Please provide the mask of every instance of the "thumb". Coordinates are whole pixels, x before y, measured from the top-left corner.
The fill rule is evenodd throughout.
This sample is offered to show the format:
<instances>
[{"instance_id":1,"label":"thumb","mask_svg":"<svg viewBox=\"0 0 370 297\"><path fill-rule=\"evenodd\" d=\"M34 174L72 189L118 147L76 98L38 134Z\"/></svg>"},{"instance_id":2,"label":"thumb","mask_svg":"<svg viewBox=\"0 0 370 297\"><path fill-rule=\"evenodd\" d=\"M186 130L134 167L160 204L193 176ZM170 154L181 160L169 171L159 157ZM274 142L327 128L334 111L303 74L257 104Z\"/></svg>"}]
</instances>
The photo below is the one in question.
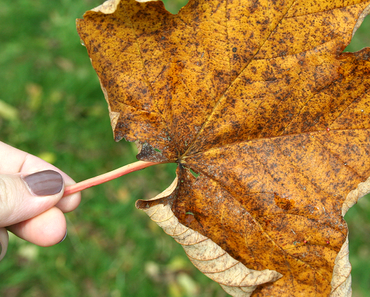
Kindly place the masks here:
<instances>
[{"instance_id":1,"label":"thumb","mask_svg":"<svg viewBox=\"0 0 370 297\"><path fill-rule=\"evenodd\" d=\"M26 220L36 216L44 212L54 206L61 198L63 194L64 182L60 173L52 170L44 170L29 175L21 174L0 174L0 227L6 227Z\"/></svg>"}]
</instances>

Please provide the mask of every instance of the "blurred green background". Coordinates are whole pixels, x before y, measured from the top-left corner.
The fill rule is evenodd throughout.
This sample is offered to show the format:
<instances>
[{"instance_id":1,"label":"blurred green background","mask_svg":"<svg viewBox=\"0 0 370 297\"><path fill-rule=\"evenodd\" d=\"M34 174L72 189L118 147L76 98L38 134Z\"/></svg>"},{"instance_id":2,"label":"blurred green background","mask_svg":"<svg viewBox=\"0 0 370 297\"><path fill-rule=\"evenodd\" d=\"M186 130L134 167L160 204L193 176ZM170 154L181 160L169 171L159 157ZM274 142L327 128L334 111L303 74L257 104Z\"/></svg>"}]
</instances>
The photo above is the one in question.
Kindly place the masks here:
<instances>
[{"instance_id":1,"label":"blurred green background","mask_svg":"<svg viewBox=\"0 0 370 297\"><path fill-rule=\"evenodd\" d=\"M99 5L103 1L91 0L14 0L0 2L0 140L38 156L60 168L78 181L97 175L135 161L136 147L123 141L116 144L113 140L106 104L95 73L92 68L85 49L81 44L75 28L75 19L81 17L85 11ZM47 248L38 247L11 235L8 254L0 264L0 296L10 297L17 296L113 296L168 296L172 297L201 296L227 296L221 288L195 269L185 255L183 249L168 236L142 212L135 209L134 202L138 199L152 197L167 187L175 176L175 164L169 164L146 169L83 192L82 203L77 210L67 215L68 225L68 236L63 243ZM363 198L358 205L352 209L346 217L350 226L350 242L354 296L370 296L370 201ZM368 17L357 33L349 50L354 51L370 45L370 21ZM164 1L170 11L175 12L187 1Z\"/></svg>"}]
</instances>

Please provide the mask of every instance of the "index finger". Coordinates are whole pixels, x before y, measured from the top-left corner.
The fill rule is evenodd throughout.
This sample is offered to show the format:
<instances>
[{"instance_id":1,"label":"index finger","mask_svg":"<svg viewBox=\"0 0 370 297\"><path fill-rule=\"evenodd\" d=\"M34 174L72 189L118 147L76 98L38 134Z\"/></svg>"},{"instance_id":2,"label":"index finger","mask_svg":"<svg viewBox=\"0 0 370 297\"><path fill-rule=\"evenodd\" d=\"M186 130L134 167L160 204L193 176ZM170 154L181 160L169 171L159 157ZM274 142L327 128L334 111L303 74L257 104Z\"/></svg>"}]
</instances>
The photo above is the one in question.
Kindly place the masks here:
<instances>
[{"instance_id":1,"label":"index finger","mask_svg":"<svg viewBox=\"0 0 370 297\"><path fill-rule=\"evenodd\" d=\"M38 171L50 169L58 172L62 175L64 182L66 186L75 184L74 180L62 171L56 167L45 161L35 156L21 150L15 148L0 141L0 173L16 174L19 173L30 174ZM56 206L64 212L68 212L73 210L79 205L81 197L79 192L72 195L64 197L58 202Z\"/></svg>"}]
</instances>

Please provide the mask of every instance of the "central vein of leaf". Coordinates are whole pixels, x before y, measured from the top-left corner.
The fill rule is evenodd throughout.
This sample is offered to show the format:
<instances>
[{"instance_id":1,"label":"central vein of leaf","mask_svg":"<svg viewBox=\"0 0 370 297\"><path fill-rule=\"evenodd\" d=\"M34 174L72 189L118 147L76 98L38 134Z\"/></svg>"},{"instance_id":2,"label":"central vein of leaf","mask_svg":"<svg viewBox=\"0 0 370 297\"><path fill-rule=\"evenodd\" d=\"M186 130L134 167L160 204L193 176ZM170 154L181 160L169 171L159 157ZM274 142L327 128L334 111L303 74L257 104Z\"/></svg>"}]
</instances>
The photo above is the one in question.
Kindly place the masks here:
<instances>
[{"instance_id":1,"label":"central vein of leaf","mask_svg":"<svg viewBox=\"0 0 370 297\"><path fill-rule=\"evenodd\" d=\"M270 29L270 32L257 49L251 58L241 70L239 74L231 81L229 85L224 92L220 97L214 106L212 110L199 131L190 145L182 156L183 157L185 157L189 151L191 151L195 144L202 134L205 128L212 119L217 108L225 97L225 95L228 91L233 85L235 81L239 78L248 67L254 58L259 52L271 35L272 33L286 16L291 8L296 2L296 0L294 0L288 8L285 13L281 18L276 24L276 26ZM229 41L229 50L234 47L232 46L231 46ZM231 69L231 62L228 63L230 63L230 68L228 69Z\"/></svg>"}]
</instances>

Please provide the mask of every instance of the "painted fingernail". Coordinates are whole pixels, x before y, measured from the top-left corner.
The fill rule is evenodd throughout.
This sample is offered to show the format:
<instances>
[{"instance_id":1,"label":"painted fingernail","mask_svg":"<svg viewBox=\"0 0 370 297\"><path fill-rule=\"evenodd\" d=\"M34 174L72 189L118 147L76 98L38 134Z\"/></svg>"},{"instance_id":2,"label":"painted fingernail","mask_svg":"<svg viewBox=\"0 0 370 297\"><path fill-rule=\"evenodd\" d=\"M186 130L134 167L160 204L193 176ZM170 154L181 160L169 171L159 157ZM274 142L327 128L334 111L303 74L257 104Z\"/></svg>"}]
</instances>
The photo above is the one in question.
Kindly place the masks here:
<instances>
[{"instance_id":1,"label":"painted fingernail","mask_svg":"<svg viewBox=\"0 0 370 297\"><path fill-rule=\"evenodd\" d=\"M45 170L38 172L34 173L27 176L22 177L28 186L32 194L39 196L44 196L53 195L58 193L62 190L63 186L63 179L60 173L52 170Z\"/></svg>"},{"instance_id":2,"label":"painted fingernail","mask_svg":"<svg viewBox=\"0 0 370 297\"><path fill-rule=\"evenodd\" d=\"M2 255L2 250L3 252L1 241L0 243L0 261L1 261L4 255Z\"/></svg>"},{"instance_id":3,"label":"painted fingernail","mask_svg":"<svg viewBox=\"0 0 370 297\"><path fill-rule=\"evenodd\" d=\"M58 244L62 242L66 239L68 232L68 230L66 230L66 232L63 238Z\"/></svg>"}]
</instances>

